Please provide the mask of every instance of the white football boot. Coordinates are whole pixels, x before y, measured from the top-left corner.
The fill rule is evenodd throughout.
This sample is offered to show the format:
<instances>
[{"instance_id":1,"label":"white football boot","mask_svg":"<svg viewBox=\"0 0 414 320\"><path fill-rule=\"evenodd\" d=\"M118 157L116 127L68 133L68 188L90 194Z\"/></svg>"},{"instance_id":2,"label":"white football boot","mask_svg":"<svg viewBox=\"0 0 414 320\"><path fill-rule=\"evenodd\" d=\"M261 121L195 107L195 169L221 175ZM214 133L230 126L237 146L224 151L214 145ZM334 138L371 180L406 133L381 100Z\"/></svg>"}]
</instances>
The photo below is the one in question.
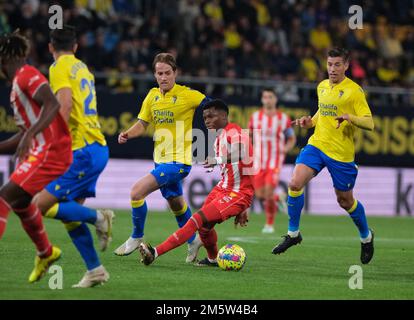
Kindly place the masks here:
<instances>
[{"instance_id":1,"label":"white football boot","mask_svg":"<svg viewBox=\"0 0 414 320\"><path fill-rule=\"evenodd\" d=\"M108 281L110 277L109 274L103 266L102 265L90 271L87 271L83 277L80 281L80 282L72 286L74 288L88 288L96 286L96 285L103 284Z\"/></svg>"},{"instance_id":2,"label":"white football boot","mask_svg":"<svg viewBox=\"0 0 414 320\"><path fill-rule=\"evenodd\" d=\"M196 234L194 241L188 244L188 248L186 260L186 263L191 263L195 262L196 259L200 248L204 245L203 244L198 234Z\"/></svg>"},{"instance_id":3,"label":"white football boot","mask_svg":"<svg viewBox=\"0 0 414 320\"><path fill-rule=\"evenodd\" d=\"M112 240L112 230L113 220L115 217L115 215L113 211L108 209L99 209L101 210L97 210L98 214L101 214L103 218L97 220L95 224L96 228L96 233L98 238L100 249L101 251L105 251Z\"/></svg>"},{"instance_id":4,"label":"white football boot","mask_svg":"<svg viewBox=\"0 0 414 320\"><path fill-rule=\"evenodd\" d=\"M115 255L121 256L125 256L129 255L136 250L137 250L140 245L143 241L143 238L135 238L129 237L125 242L114 251Z\"/></svg>"}]
</instances>

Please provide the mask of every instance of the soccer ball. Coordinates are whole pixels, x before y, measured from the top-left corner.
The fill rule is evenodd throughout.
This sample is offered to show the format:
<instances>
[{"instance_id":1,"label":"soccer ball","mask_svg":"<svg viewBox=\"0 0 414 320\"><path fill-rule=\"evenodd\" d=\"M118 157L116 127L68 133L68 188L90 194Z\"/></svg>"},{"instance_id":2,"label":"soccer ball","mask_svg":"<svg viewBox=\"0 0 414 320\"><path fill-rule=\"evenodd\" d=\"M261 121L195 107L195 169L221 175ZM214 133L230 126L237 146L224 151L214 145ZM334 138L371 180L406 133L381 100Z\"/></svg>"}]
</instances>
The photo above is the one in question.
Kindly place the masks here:
<instances>
[{"instance_id":1,"label":"soccer ball","mask_svg":"<svg viewBox=\"0 0 414 320\"><path fill-rule=\"evenodd\" d=\"M227 244L220 249L218 253L217 261L220 268L226 271L233 270L237 271L241 270L245 263L246 259L246 254L244 250L239 245L233 244Z\"/></svg>"}]
</instances>

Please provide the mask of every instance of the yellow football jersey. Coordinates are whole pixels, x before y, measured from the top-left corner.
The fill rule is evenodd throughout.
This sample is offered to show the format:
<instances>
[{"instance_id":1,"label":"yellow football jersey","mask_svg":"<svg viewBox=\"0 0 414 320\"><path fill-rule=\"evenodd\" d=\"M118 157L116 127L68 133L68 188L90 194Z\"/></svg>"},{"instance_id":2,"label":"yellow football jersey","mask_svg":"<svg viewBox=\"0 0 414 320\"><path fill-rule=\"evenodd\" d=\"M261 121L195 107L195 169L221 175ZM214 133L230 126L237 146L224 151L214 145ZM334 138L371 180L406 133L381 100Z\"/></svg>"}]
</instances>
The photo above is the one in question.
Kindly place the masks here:
<instances>
[{"instance_id":1,"label":"yellow football jersey","mask_svg":"<svg viewBox=\"0 0 414 320\"><path fill-rule=\"evenodd\" d=\"M73 55L61 55L49 69L50 86L55 94L62 88L70 88L72 91L72 98L73 104L69 120L69 124L72 140L72 150L76 150L81 148L88 144L96 142L106 146L106 140L100 129L100 124L98 119L96 94L94 84L95 80L93 75L85 64Z\"/></svg>"},{"instance_id":2,"label":"yellow football jersey","mask_svg":"<svg viewBox=\"0 0 414 320\"><path fill-rule=\"evenodd\" d=\"M359 117L372 115L364 93L360 86L353 81L346 77L341 83L331 86L328 79L321 82L317 88L319 117L316 125L314 134L310 137L308 143L318 148L328 156L338 161L345 162L350 162L354 161L355 152L354 145L354 134L356 127L347 121L342 122L338 130L336 127L338 122L335 118L344 114L352 114Z\"/></svg>"},{"instance_id":3,"label":"yellow football jersey","mask_svg":"<svg viewBox=\"0 0 414 320\"><path fill-rule=\"evenodd\" d=\"M143 102L138 118L148 123L154 122L154 161L157 163L165 163L174 161L188 165L192 165L192 124L195 111L205 97L205 95L197 91L182 85L175 84L173 88L164 95L162 95L159 88L152 88L147 95Z\"/></svg>"}]
</instances>

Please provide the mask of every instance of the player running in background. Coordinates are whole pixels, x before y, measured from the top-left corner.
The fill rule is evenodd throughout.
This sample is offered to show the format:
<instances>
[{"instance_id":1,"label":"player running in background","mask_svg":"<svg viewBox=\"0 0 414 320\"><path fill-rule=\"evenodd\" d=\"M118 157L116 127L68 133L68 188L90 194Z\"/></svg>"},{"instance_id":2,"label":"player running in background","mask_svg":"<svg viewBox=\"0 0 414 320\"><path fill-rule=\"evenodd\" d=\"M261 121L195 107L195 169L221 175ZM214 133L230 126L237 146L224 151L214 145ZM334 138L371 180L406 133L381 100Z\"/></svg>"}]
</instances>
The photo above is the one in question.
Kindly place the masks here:
<instances>
[{"instance_id":1,"label":"player running in background","mask_svg":"<svg viewBox=\"0 0 414 320\"><path fill-rule=\"evenodd\" d=\"M184 199L181 182L190 172L192 163L192 122L196 108L207 100L204 94L181 85L176 84L177 70L175 58L170 53L160 53L154 58L153 65L154 75L159 86L151 89L144 100L136 123L125 132L120 133L118 141L121 145L131 139L144 135L149 123L153 122L155 127L154 136L154 155L155 169L141 179L132 187L131 196L133 230L131 235L114 253L120 256L128 255L138 248L143 239L145 222L147 213L147 205L145 199L149 194L159 189L169 205L176 218L179 227L184 226L191 216L191 211ZM199 237L194 234L188 239L188 254L185 262L194 262L201 244Z\"/></svg>"},{"instance_id":2,"label":"player running in background","mask_svg":"<svg viewBox=\"0 0 414 320\"><path fill-rule=\"evenodd\" d=\"M35 68L25 63L30 50L28 39L16 33L2 36L0 40L0 62L2 71L8 79L12 81L12 88L10 98L16 124L21 130L8 140L0 142L0 153L10 152L17 149L16 154L18 163L8 182L0 188L0 239L4 233L9 212L14 211L20 219L23 227L37 248L37 254L35 260L35 267L29 277L29 282L34 282L40 279L45 273L50 265L61 257L61 250L50 243L44 227L39 209L32 201L33 196L40 191L50 182L65 172L72 162L71 145L71 140L68 127L59 113L60 106L52 92L45 77Z\"/></svg>"},{"instance_id":3,"label":"player running in background","mask_svg":"<svg viewBox=\"0 0 414 320\"><path fill-rule=\"evenodd\" d=\"M248 221L247 210L252 203L254 192L251 177L252 171L252 157L253 153L248 134L243 134L239 126L228 121L228 107L222 100L211 100L203 108L203 116L206 127L210 130L220 130L214 144L215 157L206 159L204 167L209 169L219 164L221 171L222 179L213 189L206 199L201 209L196 212L186 224L160 244L154 248L144 242L140 246L142 261L145 265L151 264L156 258L181 245L190 238L192 234L198 230L203 244L207 251L208 257L200 261L195 265L202 266L218 266L216 258L218 253L217 240L217 234L214 228L215 224L223 222L231 217L235 217L234 225L246 226Z\"/></svg>"},{"instance_id":4,"label":"player running in background","mask_svg":"<svg viewBox=\"0 0 414 320\"><path fill-rule=\"evenodd\" d=\"M317 88L319 110L313 117L307 116L295 120L295 124L305 128L315 127L315 131L304 148L298 156L292 177L289 186L288 207L289 221L288 233L282 242L273 249L274 254L284 253L288 248L301 242L302 237L299 231L299 224L301 212L304 205L304 197L303 190L307 183L325 167L327 167L332 178L335 191L339 205L348 212L359 231L361 242L361 254L360 259L363 264L369 263L373 256L374 250L374 232L369 229L363 205L353 197L353 190L358 172L358 168L354 161L355 154L353 137L356 129L373 130L374 124L371 113L363 91L360 86L344 75L349 66L349 52L342 48L334 48L328 52L327 63L329 78L321 82Z\"/></svg>"},{"instance_id":5,"label":"player running in background","mask_svg":"<svg viewBox=\"0 0 414 320\"><path fill-rule=\"evenodd\" d=\"M253 113L249 121L249 128L254 147L254 165L258 173L254 177L253 181L255 190L255 194L258 199L262 201L266 217L266 223L262 231L264 233L274 233L274 220L277 210L277 204L279 201L284 203L285 198L278 195L274 192L278 185L279 181L279 176L283 166L287 152L292 149L296 142L296 137L294 131L291 127L289 116L277 109L277 97L275 92L272 88L267 88L262 91L261 99L262 105L262 109Z\"/></svg>"},{"instance_id":6,"label":"player running in background","mask_svg":"<svg viewBox=\"0 0 414 320\"><path fill-rule=\"evenodd\" d=\"M48 47L55 61L50 67L49 74L51 87L61 105L61 114L69 126L72 139L73 163L66 173L48 185L36 198L36 202L44 215L51 218L62 220L72 240L83 259L87 268L85 275L75 287L90 287L105 282L109 279L109 274L102 265L94 248L92 235L86 223L94 225L100 242L101 250L105 250L111 239L113 212L109 210L96 210L88 208L82 205L87 197L95 197L95 191L97 180L108 162L109 154L105 139L101 131L98 119L96 95L94 85L94 77L86 65L75 57L77 46L74 27L66 26L62 29L56 29L51 32L51 41Z\"/></svg>"}]
</instances>

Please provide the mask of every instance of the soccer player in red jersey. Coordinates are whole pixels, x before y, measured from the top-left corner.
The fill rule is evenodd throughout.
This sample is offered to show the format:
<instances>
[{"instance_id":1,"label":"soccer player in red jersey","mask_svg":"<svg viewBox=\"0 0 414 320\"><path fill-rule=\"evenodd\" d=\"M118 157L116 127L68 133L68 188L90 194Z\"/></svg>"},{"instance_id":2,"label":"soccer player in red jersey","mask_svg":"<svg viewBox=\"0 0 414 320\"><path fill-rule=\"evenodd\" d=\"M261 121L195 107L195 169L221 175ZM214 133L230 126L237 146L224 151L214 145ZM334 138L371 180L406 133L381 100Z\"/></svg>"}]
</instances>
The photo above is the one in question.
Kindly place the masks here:
<instances>
[{"instance_id":1,"label":"soccer player in red jersey","mask_svg":"<svg viewBox=\"0 0 414 320\"><path fill-rule=\"evenodd\" d=\"M216 258L218 253L217 244L217 234L214 228L215 224L223 222L231 217L235 217L234 225L246 226L248 221L247 210L251 205L254 193L251 177L253 172L252 163L252 157L253 153L248 134L244 134L239 126L228 121L228 107L222 100L212 100L204 105L203 112L203 118L208 129L219 130L214 146L216 156L207 158L203 167L210 168L219 165L221 169L221 180L213 189L206 199L202 208L192 215L191 219L181 228L169 237L161 244L154 248L143 242L139 248L142 258L142 262L146 265L152 264L154 259L183 244L198 230L203 244L207 251L208 257L198 262L198 266L217 266Z\"/></svg>"},{"instance_id":2,"label":"soccer player in red jersey","mask_svg":"<svg viewBox=\"0 0 414 320\"><path fill-rule=\"evenodd\" d=\"M17 149L16 154L18 163L8 182L0 188L0 239L4 233L9 212L14 211L19 217L23 227L37 248L37 254L35 260L35 267L29 278L29 282L35 282L42 277L50 265L60 257L62 251L50 243L42 221L42 216L37 206L32 203L33 196L40 191L49 183L65 172L72 161L71 142L68 127L59 113L60 106L49 86L47 79L35 68L29 65L25 61L30 49L28 40L16 32L11 34L2 36L0 40L0 62L2 71L8 79L12 81L10 100L14 113L15 121L20 130L17 134L5 141L0 142L0 153L10 152Z\"/></svg>"},{"instance_id":3,"label":"soccer player in red jersey","mask_svg":"<svg viewBox=\"0 0 414 320\"><path fill-rule=\"evenodd\" d=\"M288 115L277 109L277 96L274 90L270 88L266 88L262 90L261 100L262 104L262 109L253 113L249 122L249 128L254 147L254 166L257 171L253 181L255 190L256 197L262 201L266 216L266 223L262 231L264 233L274 233L274 220L277 210L277 204L279 201L284 203L284 199L279 199L279 195L273 194L279 183L279 177L287 152L293 148L296 142L296 137L290 123L291 121Z\"/></svg>"}]
</instances>

